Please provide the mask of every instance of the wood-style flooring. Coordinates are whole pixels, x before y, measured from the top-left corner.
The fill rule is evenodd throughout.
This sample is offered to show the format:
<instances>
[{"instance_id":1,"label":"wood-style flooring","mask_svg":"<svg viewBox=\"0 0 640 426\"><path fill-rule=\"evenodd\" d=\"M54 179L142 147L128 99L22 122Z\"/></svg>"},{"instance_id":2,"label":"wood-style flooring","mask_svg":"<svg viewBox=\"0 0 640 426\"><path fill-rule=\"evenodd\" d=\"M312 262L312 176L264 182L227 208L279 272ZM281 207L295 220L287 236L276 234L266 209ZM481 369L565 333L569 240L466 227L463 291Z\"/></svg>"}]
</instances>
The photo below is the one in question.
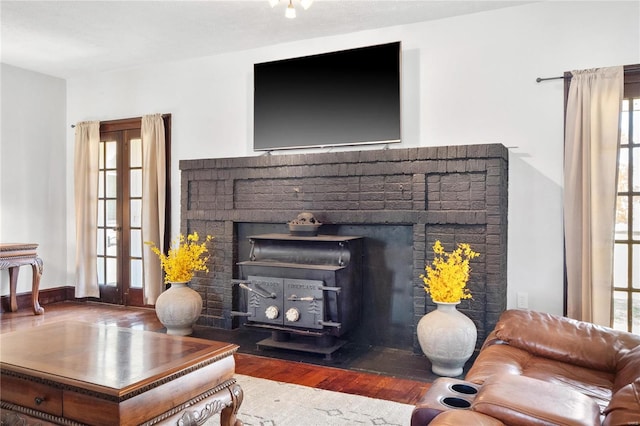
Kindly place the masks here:
<instances>
[{"instance_id":1,"label":"wood-style flooring","mask_svg":"<svg viewBox=\"0 0 640 426\"><path fill-rule=\"evenodd\" d=\"M323 389L359 395L409 404L415 404L429 387L429 383L418 381L315 365L247 354L236 353L236 372L240 374ZM35 316L30 309L22 309L14 313L0 312L0 333L21 330L51 322L73 320L145 330L158 331L163 329L152 309L135 308L86 302L60 302L45 306L45 315Z\"/></svg>"}]
</instances>

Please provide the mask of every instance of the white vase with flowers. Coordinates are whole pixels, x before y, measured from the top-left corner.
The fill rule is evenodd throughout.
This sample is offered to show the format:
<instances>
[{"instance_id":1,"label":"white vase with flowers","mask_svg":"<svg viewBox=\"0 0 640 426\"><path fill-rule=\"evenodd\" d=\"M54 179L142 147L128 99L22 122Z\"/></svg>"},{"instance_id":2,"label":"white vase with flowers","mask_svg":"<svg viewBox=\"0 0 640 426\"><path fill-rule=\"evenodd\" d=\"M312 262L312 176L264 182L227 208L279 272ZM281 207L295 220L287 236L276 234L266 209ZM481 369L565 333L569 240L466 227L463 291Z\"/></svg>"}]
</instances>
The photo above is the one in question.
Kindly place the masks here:
<instances>
[{"instance_id":1,"label":"white vase with flowers","mask_svg":"<svg viewBox=\"0 0 640 426\"><path fill-rule=\"evenodd\" d=\"M425 267L425 274L421 275L426 293L430 295L437 308L423 316L417 324L417 337L421 348L426 357L430 360L432 372L441 376L455 377L462 375L464 365L474 352L477 336L477 329L473 321L456 308L461 300L472 298L471 293L467 287L470 271L469 261L480 255L471 249L470 244L458 244L457 248L451 252L446 252L438 239L433 246L435 257L431 265Z\"/></svg>"},{"instance_id":2,"label":"white vase with flowers","mask_svg":"<svg viewBox=\"0 0 640 426\"><path fill-rule=\"evenodd\" d=\"M198 233L194 232L185 237L181 234L173 241L167 254L162 253L153 243L145 242L159 258L165 274L165 283L172 285L168 289L161 293L156 300L155 309L159 320L167 328L167 334L176 335L190 335L193 331L193 325L200 316L202 309L202 298L200 294L188 286L196 271L208 271L207 263L209 259L207 245L213 238L207 235L206 240L200 243Z\"/></svg>"}]
</instances>

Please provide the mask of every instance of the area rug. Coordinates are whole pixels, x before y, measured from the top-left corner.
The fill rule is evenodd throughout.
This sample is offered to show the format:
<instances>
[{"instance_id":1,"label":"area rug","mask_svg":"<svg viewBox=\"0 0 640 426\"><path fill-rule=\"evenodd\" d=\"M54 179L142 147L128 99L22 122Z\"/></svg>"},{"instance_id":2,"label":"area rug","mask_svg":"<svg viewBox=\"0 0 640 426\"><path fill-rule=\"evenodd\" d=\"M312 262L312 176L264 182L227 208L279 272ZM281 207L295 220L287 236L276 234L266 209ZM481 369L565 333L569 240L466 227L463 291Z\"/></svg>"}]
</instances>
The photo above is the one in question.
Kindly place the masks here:
<instances>
[{"instance_id":1,"label":"area rug","mask_svg":"<svg viewBox=\"0 0 640 426\"><path fill-rule=\"evenodd\" d=\"M234 376L244 391L244 398L237 417L247 426L369 426L404 426L410 423L410 417L414 406L389 401L331 391L240 375ZM206 426L219 426L219 415L207 421Z\"/></svg>"}]
</instances>

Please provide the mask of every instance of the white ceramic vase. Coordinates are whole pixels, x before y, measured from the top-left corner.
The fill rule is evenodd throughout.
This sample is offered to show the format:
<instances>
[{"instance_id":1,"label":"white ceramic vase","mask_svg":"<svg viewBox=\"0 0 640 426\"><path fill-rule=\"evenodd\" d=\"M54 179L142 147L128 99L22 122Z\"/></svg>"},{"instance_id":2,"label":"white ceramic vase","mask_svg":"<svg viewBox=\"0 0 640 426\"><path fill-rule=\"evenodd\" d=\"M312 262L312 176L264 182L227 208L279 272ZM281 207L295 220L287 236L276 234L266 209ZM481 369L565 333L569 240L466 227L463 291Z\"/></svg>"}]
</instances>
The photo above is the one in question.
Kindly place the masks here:
<instances>
[{"instance_id":1,"label":"white ceramic vase","mask_svg":"<svg viewBox=\"0 0 640 426\"><path fill-rule=\"evenodd\" d=\"M441 376L455 377L462 375L464 365L474 352L477 336L477 329L472 320L456 309L457 303L436 302L437 309L423 316L418 323L417 330L417 337L422 350L432 365L432 372Z\"/></svg>"},{"instance_id":2,"label":"white ceramic vase","mask_svg":"<svg viewBox=\"0 0 640 426\"><path fill-rule=\"evenodd\" d=\"M202 298L198 292L188 287L186 282L171 283L171 287L160 294L156 301L155 307L156 313L160 321L167 328L167 334L174 335L190 335L193 331L192 327L199 317L202 310Z\"/></svg>"}]
</instances>

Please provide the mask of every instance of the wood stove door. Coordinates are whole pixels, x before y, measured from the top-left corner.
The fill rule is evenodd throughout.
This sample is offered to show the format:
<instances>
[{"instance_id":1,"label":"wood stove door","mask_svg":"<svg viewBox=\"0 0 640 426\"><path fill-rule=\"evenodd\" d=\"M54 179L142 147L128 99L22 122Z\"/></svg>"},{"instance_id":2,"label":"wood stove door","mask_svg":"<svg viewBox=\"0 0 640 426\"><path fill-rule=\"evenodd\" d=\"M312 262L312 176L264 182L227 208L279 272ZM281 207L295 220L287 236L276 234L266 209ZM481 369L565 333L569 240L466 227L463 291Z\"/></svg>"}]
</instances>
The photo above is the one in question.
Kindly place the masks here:
<instances>
[{"instance_id":1,"label":"wood stove door","mask_svg":"<svg viewBox=\"0 0 640 426\"><path fill-rule=\"evenodd\" d=\"M284 279L284 324L288 326L304 328L323 329L324 316L323 281L313 280L291 279Z\"/></svg>"},{"instance_id":2,"label":"wood stove door","mask_svg":"<svg viewBox=\"0 0 640 426\"><path fill-rule=\"evenodd\" d=\"M247 307L248 313L252 315L249 317L250 321L265 323L270 324L283 325L283 289L284 280L280 278L256 276L248 276L249 286Z\"/></svg>"}]
</instances>

